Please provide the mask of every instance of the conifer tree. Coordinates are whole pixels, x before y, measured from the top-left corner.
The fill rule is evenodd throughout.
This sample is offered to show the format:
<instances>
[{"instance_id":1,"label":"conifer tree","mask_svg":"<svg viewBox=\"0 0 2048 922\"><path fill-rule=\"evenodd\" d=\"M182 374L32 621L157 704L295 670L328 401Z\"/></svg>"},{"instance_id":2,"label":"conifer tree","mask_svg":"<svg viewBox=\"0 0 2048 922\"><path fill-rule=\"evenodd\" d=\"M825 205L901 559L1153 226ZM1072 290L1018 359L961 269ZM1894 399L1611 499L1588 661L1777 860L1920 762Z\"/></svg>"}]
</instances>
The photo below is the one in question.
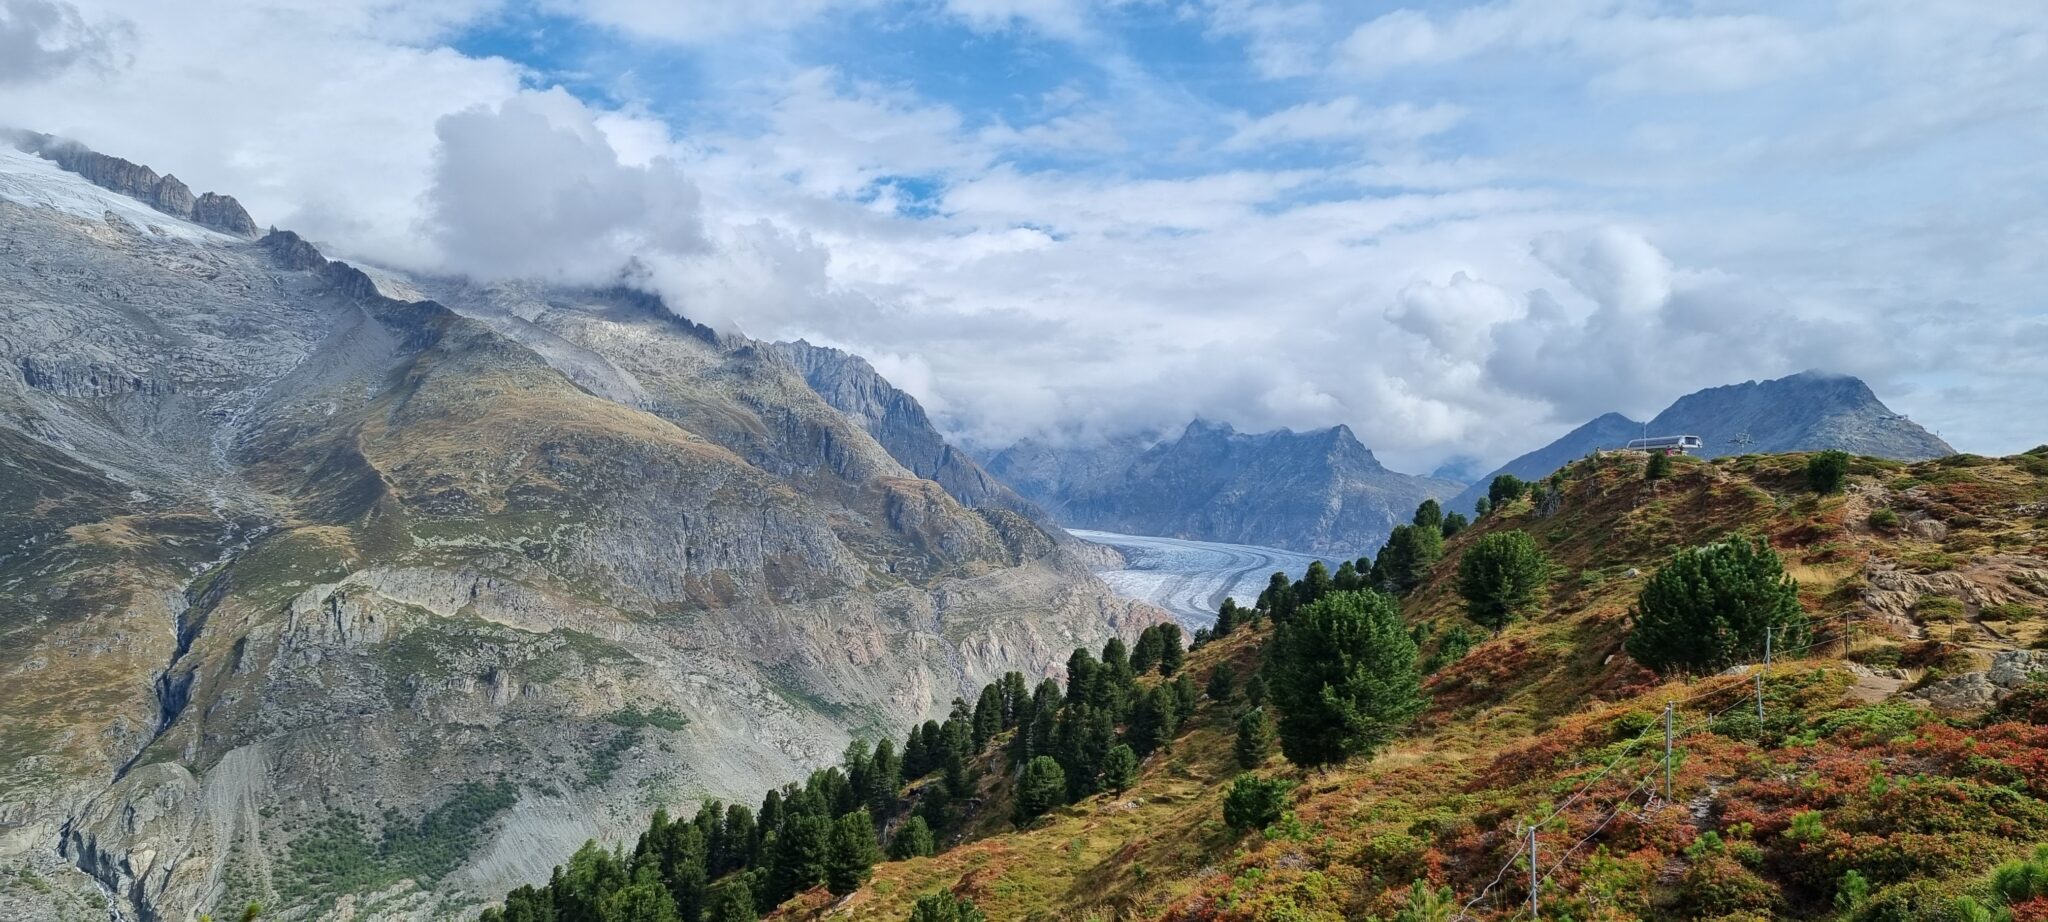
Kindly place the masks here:
<instances>
[{"instance_id":1,"label":"conifer tree","mask_svg":"<svg viewBox=\"0 0 2048 922\"><path fill-rule=\"evenodd\" d=\"M1119 797L1135 783L1137 775L1138 757L1129 745L1119 744L1111 749L1105 757L1103 773L1103 783L1113 794Z\"/></svg>"},{"instance_id":2,"label":"conifer tree","mask_svg":"<svg viewBox=\"0 0 2048 922\"><path fill-rule=\"evenodd\" d=\"M1101 667L1097 660L1086 649L1076 648L1067 662L1067 683L1064 695L1065 703L1069 706L1079 703L1087 703L1095 697L1094 686Z\"/></svg>"},{"instance_id":3,"label":"conifer tree","mask_svg":"<svg viewBox=\"0 0 2048 922\"><path fill-rule=\"evenodd\" d=\"M1212 701L1227 702L1235 693L1234 673L1228 663L1219 663L1211 672L1205 692Z\"/></svg>"},{"instance_id":4,"label":"conifer tree","mask_svg":"<svg viewBox=\"0 0 2048 922\"><path fill-rule=\"evenodd\" d=\"M1145 628L1132 648L1130 664L1133 673L1141 675L1151 671L1157 664L1161 650L1161 641L1156 624Z\"/></svg>"},{"instance_id":5,"label":"conifer tree","mask_svg":"<svg viewBox=\"0 0 2048 922\"><path fill-rule=\"evenodd\" d=\"M1032 691L1024 675L1020 672L1014 670L1005 673L1001 683L1004 708L1004 729L1010 729L1029 724Z\"/></svg>"},{"instance_id":6,"label":"conifer tree","mask_svg":"<svg viewBox=\"0 0 2048 922\"><path fill-rule=\"evenodd\" d=\"M1272 617L1276 623L1284 620L1293 610L1293 586L1284 573L1276 571L1269 579L1268 585L1261 593L1257 601L1257 609Z\"/></svg>"},{"instance_id":7,"label":"conifer tree","mask_svg":"<svg viewBox=\"0 0 2048 922\"><path fill-rule=\"evenodd\" d=\"M1529 484L1512 474L1500 474L1490 482L1487 498L1491 509L1500 510L1525 494Z\"/></svg>"},{"instance_id":8,"label":"conifer tree","mask_svg":"<svg viewBox=\"0 0 2048 922\"><path fill-rule=\"evenodd\" d=\"M1163 676L1173 675L1179 671L1184 661L1185 651L1183 646L1181 629L1178 624L1167 623L1157 626L1160 643L1160 654L1158 664L1159 673Z\"/></svg>"},{"instance_id":9,"label":"conifer tree","mask_svg":"<svg viewBox=\"0 0 2048 922\"><path fill-rule=\"evenodd\" d=\"M1279 713L1278 736L1283 753L1298 766L1316 767L1379 751L1420 712L1423 705L1415 646L1391 598L1371 592L1337 594L1318 600L1277 631L1264 671L1269 679L1271 697Z\"/></svg>"},{"instance_id":10,"label":"conifer tree","mask_svg":"<svg viewBox=\"0 0 2048 922\"><path fill-rule=\"evenodd\" d=\"M1226 597L1220 607L1215 621L1212 627L1212 636L1219 638L1227 636L1238 626L1239 616L1239 608L1234 599Z\"/></svg>"},{"instance_id":11,"label":"conifer tree","mask_svg":"<svg viewBox=\"0 0 2048 922\"><path fill-rule=\"evenodd\" d=\"M1275 734L1271 721L1263 708L1255 707L1248 710L1238 719L1233 754L1239 765L1246 769L1254 769L1264 764L1271 750Z\"/></svg>"},{"instance_id":12,"label":"conifer tree","mask_svg":"<svg viewBox=\"0 0 2048 922\"><path fill-rule=\"evenodd\" d=\"M1292 594L1292 608L1297 611L1334 590L1334 581L1326 565L1321 560L1311 561L1302 579L1294 588Z\"/></svg>"},{"instance_id":13,"label":"conifer tree","mask_svg":"<svg viewBox=\"0 0 2048 922\"><path fill-rule=\"evenodd\" d=\"M1672 464L1670 456L1662 451L1652 451L1649 456L1646 468L1645 479L1651 481L1662 480L1670 475Z\"/></svg>"},{"instance_id":14,"label":"conifer tree","mask_svg":"<svg viewBox=\"0 0 2048 922\"><path fill-rule=\"evenodd\" d=\"M1444 519L1443 511L1439 502L1434 497L1423 501L1417 508L1412 518L1412 523L1415 527L1436 530L1441 533Z\"/></svg>"},{"instance_id":15,"label":"conifer tree","mask_svg":"<svg viewBox=\"0 0 2048 922\"><path fill-rule=\"evenodd\" d=\"M1459 561L1458 588L1466 603L1467 615L1475 622L1497 633L1513 620L1535 606L1549 576L1550 563L1527 532L1510 530L1487 534L1466 550Z\"/></svg>"},{"instance_id":16,"label":"conifer tree","mask_svg":"<svg viewBox=\"0 0 2048 922\"><path fill-rule=\"evenodd\" d=\"M917 857L926 857L934 853L935 845L933 833L923 817L913 816L898 827L890 843L889 855L892 860L906 860Z\"/></svg>"},{"instance_id":17,"label":"conifer tree","mask_svg":"<svg viewBox=\"0 0 2048 922\"><path fill-rule=\"evenodd\" d=\"M1262 670L1255 670L1247 682L1245 688L1245 697L1248 704L1255 708L1263 705L1267 699L1268 686Z\"/></svg>"},{"instance_id":18,"label":"conifer tree","mask_svg":"<svg viewBox=\"0 0 2048 922\"><path fill-rule=\"evenodd\" d=\"M1154 686L1140 697L1132 712L1126 738L1132 749L1141 756L1149 754L1169 742L1178 722L1178 706L1174 695L1168 686L1162 684Z\"/></svg>"},{"instance_id":19,"label":"conifer tree","mask_svg":"<svg viewBox=\"0 0 2048 922\"><path fill-rule=\"evenodd\" d=\"M1442 538L1449 538L1465 529L1470 523L1464 514L1457 512L1449 512L1444 517L1441 529Z\"/></svg>"},{"instance_id":20,"label":"conifer tree","mask_svg":"<svg viewBox=\"0 0 2048 922\"><path fill-rule=\"evenodd\" d=\"M1064 802L1069 784L1066 774L1059 763L1052 758L1040 756L1028 763L1018 783L1015 798L1014 818L1020 827Z\"/></svg>"},{"instance_id":21,"label":"conifer tree","mask_svg":"<svg viewBox=\"0 0 2048 922\"><path fill-rule=\"evenodd\" d=\"M973 714L972 723L972 748L975 753L981 752L990 740L1003 730L1005 706L999 684L991 683L982 690Z\"/></svg>"},{"instance_id":22,"label":"conifer tree","mask_svg":"<svg viewBox=\"0 0 2048 922\"><path fill-rule=\"evenodd\" d=\"M1805 470L1809 487L1813 492L1824 495L1842 492L1850 460L1848 453L1840 450L1827 450L1816 453L1809 458Z\"/></svg>"},{"instance_id":23,"label":"conifer tree","mask_svg":"<svg viewBox=\"0 0 2048 922\"><path fill-rule=\"evenodd\" d=\"M1805 643L1809 626L1797 597L1797 583L1783 571L1782 561L1765 539L1736 538L1703 547L1681 549L1646 582L1638 597L1633 628L1624 646L1628 653L1643 664L1657 670L1714 671L1748 660L1760 660L1767 628L1779 650L1791 649Z\"/></svg>"},{"instance_id":24,"label":"conifer tree","mask_svg":"<svg viewBox=\"0 0 2048 922\"><path fill-rule=\"evenodd\" d=\"M1170 685L1175 700L1178 718L1183 722L1193 715L1199 703L1199 693L1190 674L1182 671Z\"/></svg>"},{"instance_id":25,"label":"conifer tree","mask_svg":"<svg viewBox=\"0 0 2048 922\"><path fill-rule=\"evenodd\" d=\"M920 897L914 906L908 922L987 922L986 916L978 910L972 900L956 897L951 892L941 891Z\"/></svg>"},{"instance_id":26,"label":"conifer tree","mask_svg":"<svg viewBox=\"0 0 2048 922\"><path fill-rule=\"evenodd\" d=\"M1488 516L1493 510L1493 502L1487 497L1479 497L1475 502L1474 508L1476 517L1482 519Z\"/></svg>"},{"instance_id":27,"label":"conifer tree","mask_svg":"<svg viewBox=\"0 0 2048 922\"><path fill-rule=\"evenodd\" d=\"M758 922L758 915L754 906L755 899L746 879L746 875L738 875L721 884L713 894L710 911L707 916L707 922Z\"/></svg>"},{"instance_id":28,"label":"conifer tree","mask_svg":"<svg viewBox=\"0 0 2048 922\"><path fill-rule=\"evenodd\" d=\"M834 896L845 896L859 889L872 876L872 866L881 859L874 837L874 822L864 808L841 816L834 824L825 876L828 889Z\"/></svg>"},{"instance_id":29,"label":"conifer tree","mask_svg":"<svg viewBox=\"0 0 2048 922\"><path fill-rule=\"evenodd\" d=\"M783 823L777 834L776 852L770 886L771 903L776 904L823 881L830 854L833 835L831 822L821 815L804 814L792 816Z\"/></svg>"}]
</instances>

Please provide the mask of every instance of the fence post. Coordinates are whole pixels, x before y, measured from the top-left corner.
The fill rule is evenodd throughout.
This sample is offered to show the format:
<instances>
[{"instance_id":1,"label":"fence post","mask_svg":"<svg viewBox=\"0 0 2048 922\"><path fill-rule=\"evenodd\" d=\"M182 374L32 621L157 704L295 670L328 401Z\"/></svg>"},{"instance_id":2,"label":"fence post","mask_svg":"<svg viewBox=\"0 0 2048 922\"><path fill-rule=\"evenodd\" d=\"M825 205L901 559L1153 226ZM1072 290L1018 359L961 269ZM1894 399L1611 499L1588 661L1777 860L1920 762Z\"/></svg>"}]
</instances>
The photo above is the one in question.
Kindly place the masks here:
<instances>
[{"instance_id":1,"label":"fence post","mask_svg":"<svg viewBox=\"0 0 2048 922\"><path fill-rule=\"evenodd\" d=\"M1664 754L1665 794L1667 802L1672 799L1673 720L1673 703L1667 702L1666 710L1664 716L1665 741Z\"/></svg>"},{"instance_id":2,"label":"fence post","mask_svg":"<svg viewBox=\"0 0 2048 922\"><path fill-rule=\"evenodd\" d=\"M1771 627L1767 626L1764 641L1764 665L1768 668L1772 663L1772 631Z\"/></svg>"},{"instance_id":3,"label":"fence post","mask_svg":"<svg viewBox=\"0 0 2048 922\"><path fill-rule=\"evenodd\" d=\"M1536 834L1537 826L1531 825L1528 829L1529 881L1529 906L1532 918L1540 919L1539 898L1540 881L1538 874L1539 864L1537 851L1538 845Z\"/></svg>"},{"instance_id":4,"label":"fence post","mask_svg":"<svg viewBox=\"0 0 2048 922\"><path fill-rule=\"evenodd\" d=\"M1764 669L1760 667L1756 673L1755 689L1756 712L1759 723L1759 732L1761 732L1761 726L1764 719L1763 678Z\"/></svg>"}]
</instances>

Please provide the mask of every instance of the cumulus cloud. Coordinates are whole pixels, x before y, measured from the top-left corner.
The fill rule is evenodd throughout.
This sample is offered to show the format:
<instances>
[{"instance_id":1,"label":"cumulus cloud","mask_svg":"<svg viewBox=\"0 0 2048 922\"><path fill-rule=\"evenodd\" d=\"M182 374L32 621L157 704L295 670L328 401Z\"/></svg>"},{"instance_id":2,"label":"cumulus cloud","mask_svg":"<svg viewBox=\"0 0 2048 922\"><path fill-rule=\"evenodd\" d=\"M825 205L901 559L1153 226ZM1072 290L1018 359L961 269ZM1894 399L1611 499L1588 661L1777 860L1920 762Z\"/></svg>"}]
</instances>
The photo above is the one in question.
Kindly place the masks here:
<instances>
[{"instance_id":1,"label":"cumulus cloud","mask_svg":"<svg viewBox=\"0 0 2048 922\"><path fill-rule=\"evenodd\" d=\"M76 6L62 0L0 0L0 84L34 82L74 68L110 69L118 65L131 30L125 20L89 22Z\"/></svg>"},{"instance_id":2,"label":"cumulus cloud","mask_svg":"<svg viewBox=\"0 0 2048 922\"><path fill-rule=\"evenodd\" d=\"M446 268L485 277L526 276L595 283L614 275L625 261L635 257L688 255L703 250L698 191L673 162L663 157L642 165L625 165L583 104L559 90L521 95L494 108L476 107L440 118L435 128L439 143L426 220Z\"/></svg>"}]
</instances>

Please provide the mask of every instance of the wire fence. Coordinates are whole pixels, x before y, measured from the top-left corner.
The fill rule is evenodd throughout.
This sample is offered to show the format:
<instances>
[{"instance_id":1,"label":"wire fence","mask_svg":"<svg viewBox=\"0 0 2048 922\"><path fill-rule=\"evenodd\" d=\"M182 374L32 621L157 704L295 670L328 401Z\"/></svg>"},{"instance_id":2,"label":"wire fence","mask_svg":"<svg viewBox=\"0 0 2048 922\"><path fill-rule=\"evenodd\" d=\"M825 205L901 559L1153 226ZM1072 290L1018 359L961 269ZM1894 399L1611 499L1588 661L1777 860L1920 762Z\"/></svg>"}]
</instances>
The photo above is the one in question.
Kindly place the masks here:
<instances>
[{"instance_id":1,"label":"wire fence","mask_svg":"<svg viewBox=\"0 0 2048 922\"><path fill-rule=\"evenodd\" d=\"M1678 742L1702 732L1710 732L1715 723L1735 710L1754 705L1760 721L1764 716L1766 674L1781 660L1791 660L1809 651L1843 642L1850 626L1846 617L1842 634L1812 638L1806 643L1786 649L1771 649L1767 640L1764 662L1748 664L1740 673L1730 672L1704 681L1724 680L1707 689L1665 701L1665 719L1649 726L1625 744L1607 763L1542 818L1518 830L1518 844L1489 883L1461 906L1454 920L1469 922L1472 911L1493 894L1500 901L1503 882L1517 869L1531 870L1526 903L1507 919L1539 918L1542 889L1581 851L1594 841L1646 791L1650 793L1636 812L1645 814L1659 802L1656 786L1661 776L1668 787L1681 753ZM1588 797L1593 788L1629 759L1640 744L1661 734L1666 735L1666 752L1628 791L1612 801L1598 822L1547 866L1541 859L1542 845L1532 833L1539 831ZM1718 695L1725 695L1753 682L1755 691L1737 695L1734 700L1714 713L1679 723L1677 716L1679 706ZM1675 803L1675 793L1667 788L1665 801ZM1538 854L1530 854L1533 845Z\"/></svg>"}]
</instances>

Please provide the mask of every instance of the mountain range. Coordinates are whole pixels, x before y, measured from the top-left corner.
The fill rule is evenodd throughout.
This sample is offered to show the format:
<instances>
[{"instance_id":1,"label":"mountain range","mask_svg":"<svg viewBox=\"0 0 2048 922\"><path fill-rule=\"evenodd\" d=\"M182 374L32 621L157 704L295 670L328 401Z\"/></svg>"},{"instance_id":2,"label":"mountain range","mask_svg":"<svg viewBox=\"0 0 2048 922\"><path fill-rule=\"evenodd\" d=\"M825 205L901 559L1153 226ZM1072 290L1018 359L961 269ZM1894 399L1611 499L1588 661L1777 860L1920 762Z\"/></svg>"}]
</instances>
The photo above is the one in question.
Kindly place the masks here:
<instances>
[{"instance_id":1,"label":"mountain range","mask_svg":"<svg viewBox=\"0 0 2048 922\"><path fill-rule=\"evenodd\" d=\"M1175 437L1152 444L1130 437L1090 447L1062 448L1034 439L1022 440L990 458L989 471L1044 508L1062 525L1114 532L1268 546L1350 559L1377 551L1394 525L1408 520L1422 500L1450 496L1464 484L1390 471L1343 425L1300 433L1285 429L1255 434L1239 433L1230 425L1197 419Z\"/></svg>"},{"instance_id":2,"label":"mountain range","mask_svg":"<svg viewBox=\"0 0 2048 922\"><path fill-rule=\"evenodd\" d=\"M1682 397L1645 424L1616 413L1605 414L1479 478L1447 504L1447 508L1470 512L1497 475L1510 474L1525 480L1538 480L1593 451L1624 447L1632 438L1681 434L1701 436L1705 446L1694 454L1712 456L1838 449L1855 454L1905 460L1923 460L1955 453L1946 442L1883 404L1863 381L1854 377L1809 370L1782 378L1709 388Z\"/></svg>"},{"instance_id":3,"label":"mountain range","mask_svg":"<svg viewBox=\"0 0 2048 922\"><path fill-rule=\"evenodd\" d=\"M127 918L228 917L252 899L289 918L445 919L547 871L588 838L617 841L654 811L795 779L836 756L854 735L894 734L1009 670L1048 676L1074 647L1136 634L1165 614L1115 597L1035 510L937 437L918 406L855 359L712 332L640 290L422 277L332 260L289 230L258 236L247 216L138 165L30 136L0 151L0 687L0 878L2 918Z\"/></svg>"}]
</instances>

